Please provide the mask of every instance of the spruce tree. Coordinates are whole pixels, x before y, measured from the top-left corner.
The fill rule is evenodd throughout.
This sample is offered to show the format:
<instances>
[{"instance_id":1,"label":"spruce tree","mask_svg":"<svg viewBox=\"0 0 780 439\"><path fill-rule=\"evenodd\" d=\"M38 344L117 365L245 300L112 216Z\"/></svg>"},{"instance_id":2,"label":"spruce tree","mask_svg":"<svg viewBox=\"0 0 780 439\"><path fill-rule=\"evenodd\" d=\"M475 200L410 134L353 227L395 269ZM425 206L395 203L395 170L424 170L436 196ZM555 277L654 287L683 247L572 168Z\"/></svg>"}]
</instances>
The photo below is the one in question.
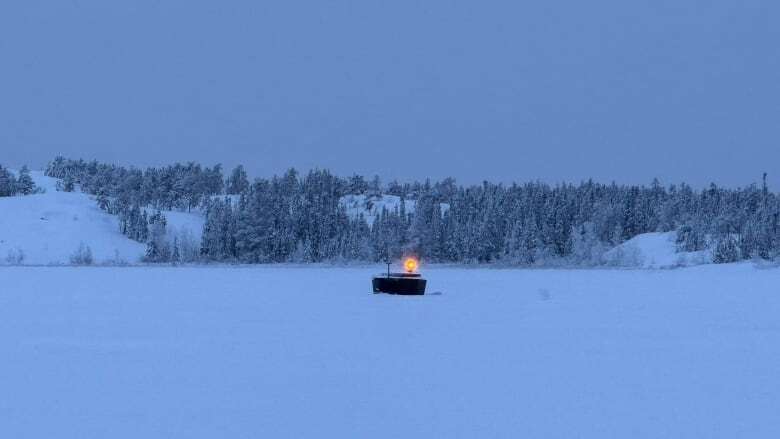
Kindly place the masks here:
<instances>
[{"instance_id":1,"label":"spruce tree","mask_svg":"<svg viewBox=\"0 0 780 439\"><path fill-rule=\"evenodd\" d=\"M230 195L235 195L240 194L246 191L249 187L249 182L245 171L243 165L238 165L233 170L230 176L227 181L226 188L226 193Z\"/></svg>"},{"instance_id":2,"label":"spruce tree","mask_svg":"<svg viewBox=\"0 0 780 439\"><path fill-rule=\"evenodd\" d=\"M0 197L7 197L15 195L16 191L16 181L12 173L4 168L0 164Z\"/></svg>"},{"instance_id":3,"label":"spruce tree","mask_svg":"<svg viewBox=\"0 0 780 439\"><path fill-rule=\"evenodd\" d=\"M23 166L20 171L16 183L16 192L23 195L30 195L36 191L36 186L33 180L30 175L30 172L27 166Z\"/></svg>"}]
</instances>

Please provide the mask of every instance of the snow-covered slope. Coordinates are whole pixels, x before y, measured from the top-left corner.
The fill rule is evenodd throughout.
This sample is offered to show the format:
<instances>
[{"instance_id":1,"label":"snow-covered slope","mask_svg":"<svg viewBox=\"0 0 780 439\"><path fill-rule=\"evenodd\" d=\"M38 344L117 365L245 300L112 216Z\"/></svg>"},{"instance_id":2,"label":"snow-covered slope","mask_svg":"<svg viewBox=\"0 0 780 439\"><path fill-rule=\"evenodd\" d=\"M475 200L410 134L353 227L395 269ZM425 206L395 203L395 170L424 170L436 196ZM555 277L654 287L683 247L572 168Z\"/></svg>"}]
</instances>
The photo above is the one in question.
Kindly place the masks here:
<instances>
[{"instance_id":1,"label":"snow-covered slope","mask_svg":"<svg viewBox=\"0 0 780 439\"><path fill-rule=\"evenodd\" d=\"M115 261L136 262L145 250L145 246L129 239L118 232L117 218L100 210L88 195L81 193L56 192L56 180L44 176L39 172L33 172L32 176L38 186L46 190L44 194L0 198L0 264L9 263L8 258L21 252L24 256L23 264L35 265L42 264L69 264L70 257L82 243L90 247L96 263L102 263Z\"/></svg>"},{"instance_id":2,"label":"snow-covered slope","mask_svg":"<svg viewBox=\"0 0 780 439\"><path fill-rule=\"evenodd\" d=\"M119 233L118 218L100 210L90 195L78 192L67 193L56 191L56 179L46 177L40 172L31 172L34 181L46 193L27 196L7 197L0 198L0 264L44 265L53 264L69 264L71 256L82 243L90 247L96 264L107 263L137 263L145 251L145 245L131 240ZM199 242L204 220L200 212L163 211L168 223L168 233L171 238L188 239L194 242ZM19 261L19 254L23 254L23 260Z\"/></svg>"},{"instance_id":3,"label":"snow-covered slope","mask_svg":"<svg viewBox=\"0 0 780 439\"><path fill-rule=\"evenodd\" d=\"M387 209L388 212L392 212L396 209L400 209L401 203L401 198L393 195L361 195L348 195L340 198L340 204L346 208L347 214L351 219L356 219L362 214L369 225L373 225L374 221L380 216L383 209ZM406 213L413 213L416 205L415 200L404 200L404 205Z\"/></svg>"},{"instance_id":4,"label":"snow-covered slope","mask_svg":"<svg viewBox=\"0 0 780 439\"><path fill-rule=\"evenodd\" d=\"M639 235L606 252L604 258L607 265L637 268L666 268L705 264L712 262L711 254L707 251L695 252L677 252L675 243L676 235L675 231L666 233L648 233Z\"/></svg>"},{"instance_id":5,"label":"snow-covered slope","mask_svg":"<svg viewBox=\"0 0 780 439\"><path fill-rule=\"evenodd\" d=\"M387 209L388 213L401 208L401 198L393 195L361 195L348 195L340 198L340 204L346 208L347 214L351 219L356 219L362 214L369 225L373 225L374 220L380 216L383 209ZM415 212L416 204L416 200L404 199L404 207L407 214L411 214ZM451 208L448 203L441 203L441 210L442 214Z\"/></svg>"},{"instance_id":6,"label":"snow-covered slope","mask_svg":"<svg viewBox=\"0 0 780 439\"><path fill-rule=\"evenodd\" d=\"M202 213L199 211L188 212L178 211L162 211L167 220L167 231L168 235L171 239L175 236L180 236L184 233L197 242L201 241L200 240L205 220ZM156 211L152 209L146 209L148 214L152 214Z\"/></svg>"}]
</instances>

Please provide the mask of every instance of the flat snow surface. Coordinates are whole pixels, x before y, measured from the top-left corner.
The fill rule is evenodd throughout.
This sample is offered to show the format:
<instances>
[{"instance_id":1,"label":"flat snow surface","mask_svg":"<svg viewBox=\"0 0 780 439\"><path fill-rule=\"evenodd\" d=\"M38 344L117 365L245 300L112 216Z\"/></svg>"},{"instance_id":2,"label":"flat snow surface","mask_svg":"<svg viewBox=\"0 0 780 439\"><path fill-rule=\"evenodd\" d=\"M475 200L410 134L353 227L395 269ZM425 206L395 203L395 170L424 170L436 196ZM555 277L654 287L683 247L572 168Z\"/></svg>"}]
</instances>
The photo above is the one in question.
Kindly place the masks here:
<instances>
[{"instance_id":1,"label":"flat snow surface","mask_svg":"<svg viewBox=\"0 0 780 439\"><path fill-rule=\"evenodd\" d=\"M504 270L431 268L425 271L432 296L402 297L369 294L369 275L383 268L211 267L190 268L0 267L0 438L403 438L776 438L780 432L780 293L780 271L738 264L667 270Z\"/></svg>"}]
</instances>

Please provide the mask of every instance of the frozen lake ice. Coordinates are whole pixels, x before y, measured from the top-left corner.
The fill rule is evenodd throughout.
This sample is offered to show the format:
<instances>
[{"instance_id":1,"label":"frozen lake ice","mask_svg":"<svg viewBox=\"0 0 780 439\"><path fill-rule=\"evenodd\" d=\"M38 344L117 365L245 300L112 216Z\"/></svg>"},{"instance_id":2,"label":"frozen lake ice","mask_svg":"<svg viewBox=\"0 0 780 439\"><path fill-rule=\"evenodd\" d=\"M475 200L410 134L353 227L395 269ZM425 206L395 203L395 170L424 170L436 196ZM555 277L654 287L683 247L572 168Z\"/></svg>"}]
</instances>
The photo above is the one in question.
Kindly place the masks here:
<instances>
[{"instance_id":1,"label":"frozen lake ice","mask_svg":"<svg viewBox=\"0 0 780 439\"><path fill-rule=\"evenodd\" d=\"M0 437L22 438L407 437L581 437L585 438L736 437L778 437L780 426L780 271L740 264L668 270L511 270L437 267L424 270L432 296L402 297L370 294L370 276L383 267L342 268L277 266L255 267L0 267Z\"/></svg>"}]
</instances>

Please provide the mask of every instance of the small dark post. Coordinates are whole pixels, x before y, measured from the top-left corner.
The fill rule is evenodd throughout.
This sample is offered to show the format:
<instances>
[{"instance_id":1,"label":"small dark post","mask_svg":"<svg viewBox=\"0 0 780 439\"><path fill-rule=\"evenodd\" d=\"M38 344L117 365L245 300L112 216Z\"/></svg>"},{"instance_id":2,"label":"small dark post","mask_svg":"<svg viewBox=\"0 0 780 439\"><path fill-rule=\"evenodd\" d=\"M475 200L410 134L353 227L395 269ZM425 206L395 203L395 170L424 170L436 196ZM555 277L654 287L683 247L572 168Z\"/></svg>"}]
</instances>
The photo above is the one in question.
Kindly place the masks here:
<instances>
[{"instance_id":1,"label":"small dark post","mask_svg":"<svg viewBox=\"0 0 780 439\"><path fill-rule=\"evenodd\" d=\"M386 262L387 266L387 276L389 279L390 275L390 268L391 262Z\"/></svg>"}]
</instances>

